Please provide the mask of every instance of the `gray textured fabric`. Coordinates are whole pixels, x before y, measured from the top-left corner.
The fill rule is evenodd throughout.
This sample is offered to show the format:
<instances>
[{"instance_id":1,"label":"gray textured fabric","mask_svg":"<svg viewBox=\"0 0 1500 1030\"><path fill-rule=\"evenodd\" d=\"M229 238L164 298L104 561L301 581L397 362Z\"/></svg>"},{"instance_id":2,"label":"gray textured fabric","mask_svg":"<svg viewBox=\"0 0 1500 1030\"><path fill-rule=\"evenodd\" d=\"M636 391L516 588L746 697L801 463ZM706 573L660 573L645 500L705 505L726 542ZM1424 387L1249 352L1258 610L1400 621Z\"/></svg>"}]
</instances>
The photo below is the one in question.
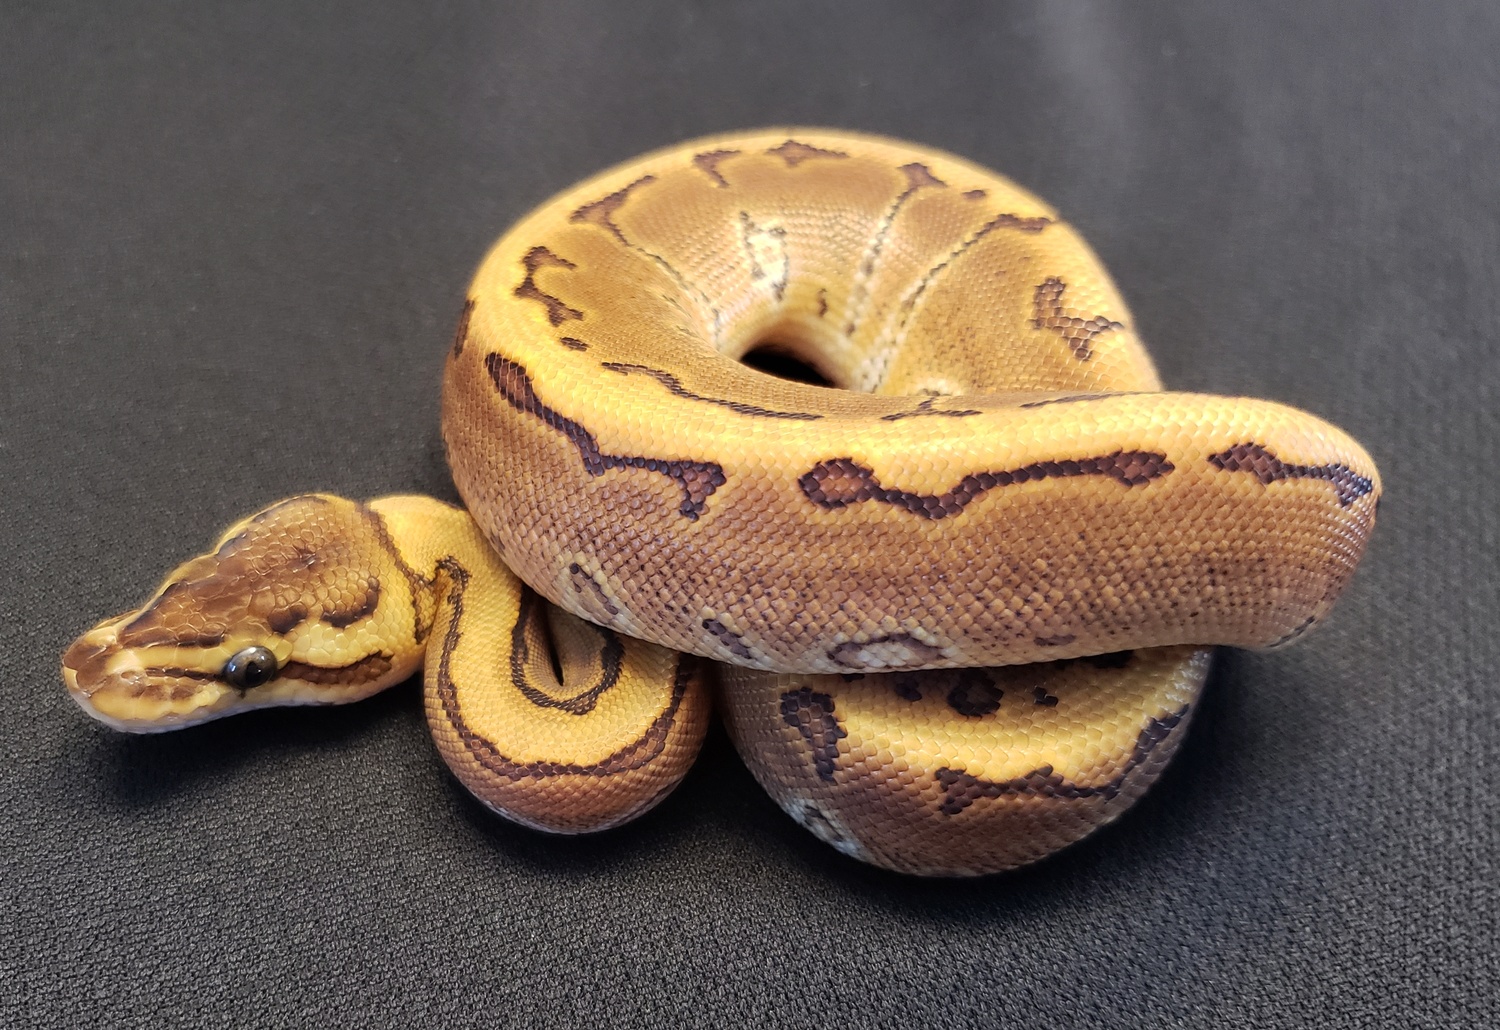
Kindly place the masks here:
<instances>
[{"instance_id":1,"label":"gray textured fabric","mask_svg":"<svg viewBox=\"0 0 1500 1030\"><path fill-rule=\"evenodd\" d=\"M0 540L0 738L3 742L0 1023L18 1026L396 1025L1199 1026L1475 1026L1496 1024L1499 493L1491 450L1500 439L1500 74L1500 7L1490 3L668 3L8 3L0 14ZM75 633L130 603L231 520L294 490L451 492L437 430L437 373L469 274L499 231L556 190L619 159L696 134L770 123L809 123L873 130L936 144L1007 173L1061 207L1113 269L1169 384L1290 401L1337 421L1369 446L1386 479L1382 519L1365 567L1326 628L1283 653L1223 653L1185 750L1158 788L1124 821L1038 868L980 882L914 882L861 867L815 841L773 808L717 733L683 788L647 819L597 839L548 839L490 818L450 780L429 744L412 684L348 710L267 713L157 738L125 738L87 720L62 693L56 657Z\"/></svg>"}]
</instances>

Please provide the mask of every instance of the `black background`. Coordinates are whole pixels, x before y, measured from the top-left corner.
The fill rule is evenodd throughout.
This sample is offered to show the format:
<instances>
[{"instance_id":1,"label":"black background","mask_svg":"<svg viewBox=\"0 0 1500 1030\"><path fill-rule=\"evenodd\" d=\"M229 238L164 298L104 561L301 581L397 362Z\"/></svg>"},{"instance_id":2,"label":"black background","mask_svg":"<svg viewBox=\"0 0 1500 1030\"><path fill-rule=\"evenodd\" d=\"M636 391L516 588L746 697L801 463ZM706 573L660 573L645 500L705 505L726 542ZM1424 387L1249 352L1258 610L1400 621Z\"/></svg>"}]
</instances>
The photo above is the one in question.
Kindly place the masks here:
<instances>
[{"instance_id":1,"label":"black background","mask_svg":"<svg viewBox=\"0 0 1500 1030\"><path fill-rule=\"evenodd\" d=\"M122 3L8 3L0 17L0 534L1 848L0 1015L8 1025L606 1024L835 1026L1494 1025L1497 989L1497 585L1500 413L1500 7L1492 3L603 3ZM1380 524L1365 565L1326 628L1282 653L1222 653L1187 746L1162 783L1122 822L1038 868L977 882L915 882L853 864L794 826L760 793L717 731L684 787L647 819L597 839L547 839L488 817L446 774L428 741L413 684L347 710L264 713L157 739L119 736L85 718L61 691L56 658L77 631L133 602L231 520L296 490L452 492L439 447L437 374L468 277L493 237L555 191L620 159L697 134L788 122L873 130L940 146L1005 172L1061 208L1112 268L1170 385L1284 400L1341 423L1373 452L1387 484Z\"/></svg>"}]
</instances>

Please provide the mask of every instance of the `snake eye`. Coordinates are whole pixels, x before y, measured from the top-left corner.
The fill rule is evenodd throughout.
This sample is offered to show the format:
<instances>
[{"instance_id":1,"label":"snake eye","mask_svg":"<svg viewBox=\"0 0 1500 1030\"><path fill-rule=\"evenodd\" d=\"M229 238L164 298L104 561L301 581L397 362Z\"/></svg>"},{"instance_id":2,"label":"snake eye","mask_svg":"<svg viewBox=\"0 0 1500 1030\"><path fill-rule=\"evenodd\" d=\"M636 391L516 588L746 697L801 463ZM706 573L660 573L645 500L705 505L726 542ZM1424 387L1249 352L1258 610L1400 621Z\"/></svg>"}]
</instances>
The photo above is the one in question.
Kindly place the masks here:
<instances>
[{"instance_id":1,"label":"snake eye","mask_svg":"<svg viewBox=\"0 0 1500 1030\"><path fill-rule=\"evenodd\" d=\"M265 647L252 646L235 653L225 664L222 671L222 678L235 688L242 691L254 688L264 684L274 678L278 670L277 661L273 653Z\"/></svg>"}]
</instances>

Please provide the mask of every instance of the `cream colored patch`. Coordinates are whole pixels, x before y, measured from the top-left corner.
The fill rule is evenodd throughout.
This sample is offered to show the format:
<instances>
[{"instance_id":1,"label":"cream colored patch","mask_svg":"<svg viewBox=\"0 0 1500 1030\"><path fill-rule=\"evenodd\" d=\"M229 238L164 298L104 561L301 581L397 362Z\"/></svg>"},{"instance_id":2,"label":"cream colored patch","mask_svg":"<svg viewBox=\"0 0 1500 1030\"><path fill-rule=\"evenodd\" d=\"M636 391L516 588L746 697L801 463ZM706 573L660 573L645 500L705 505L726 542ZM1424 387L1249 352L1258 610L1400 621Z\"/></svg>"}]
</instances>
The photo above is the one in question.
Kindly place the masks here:
<instances>
[{"instance_id":1,"label":"cream colored patch","mask_svg":"<svg viewBox=\"0 0 1500 1030\"><path fill-rule=\"evenodd\" d=\"M742 235L752 271L752 279L759 285L769 287L779 301L782 297L788 283L790 263L786 245L786 230L778 225L758 225L748 213L741 211L740 216Z\"/></svg>"}]
</instances>

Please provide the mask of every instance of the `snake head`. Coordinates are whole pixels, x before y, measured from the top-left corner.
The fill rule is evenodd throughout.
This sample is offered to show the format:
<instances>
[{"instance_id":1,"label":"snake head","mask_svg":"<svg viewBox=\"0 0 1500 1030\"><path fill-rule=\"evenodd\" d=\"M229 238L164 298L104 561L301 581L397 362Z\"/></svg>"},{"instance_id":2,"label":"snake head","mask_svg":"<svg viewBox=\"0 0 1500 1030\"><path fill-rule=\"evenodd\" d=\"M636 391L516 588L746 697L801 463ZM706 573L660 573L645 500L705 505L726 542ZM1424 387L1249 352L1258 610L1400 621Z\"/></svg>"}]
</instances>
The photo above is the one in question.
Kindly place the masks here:
<instances>
[{"instance_id":1,"label":"snake head","mask_svg":"<svg viewBox=\"0 0 1500 1030\"><path fill-rule=\"evenodd\" d=\"M280 705L325 704L358 700L409 676L420 663L421 625L405 576L410 574L389 546L380 517L364 505L328 495L304 495L280 502L230 528L212 551L177 567L144 607L104 621L80 637L63 655L63 676L71 696L91 715L115 728L133 732L159 732L251 709Z\"/></svg>"}]
</instances>

